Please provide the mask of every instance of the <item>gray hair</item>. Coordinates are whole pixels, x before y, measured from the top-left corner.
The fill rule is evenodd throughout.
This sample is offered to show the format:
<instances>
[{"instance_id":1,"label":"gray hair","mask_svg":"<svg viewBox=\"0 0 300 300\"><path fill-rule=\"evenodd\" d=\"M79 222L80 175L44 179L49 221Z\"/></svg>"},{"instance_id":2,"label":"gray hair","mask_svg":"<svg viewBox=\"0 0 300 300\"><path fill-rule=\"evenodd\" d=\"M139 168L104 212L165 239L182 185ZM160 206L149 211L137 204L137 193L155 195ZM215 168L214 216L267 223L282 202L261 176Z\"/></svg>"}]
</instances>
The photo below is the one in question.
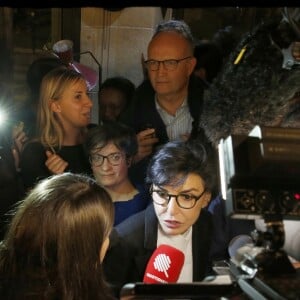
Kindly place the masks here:
<instances>
[{"instance_id":1,"label":"gray hair","mask_svg":"<svg viewBox=\"0 0 300 300\"><path fill-rule=\"evenodd\" d=\"M163 21L159 23L156 27L153 37L157 35L158 33L163 32L174 31L180 34L184 37L194 46L195 42L195 41L190 28L189 25L182 20L166 20L168 21Z\"/></svg>"}]
</instances>

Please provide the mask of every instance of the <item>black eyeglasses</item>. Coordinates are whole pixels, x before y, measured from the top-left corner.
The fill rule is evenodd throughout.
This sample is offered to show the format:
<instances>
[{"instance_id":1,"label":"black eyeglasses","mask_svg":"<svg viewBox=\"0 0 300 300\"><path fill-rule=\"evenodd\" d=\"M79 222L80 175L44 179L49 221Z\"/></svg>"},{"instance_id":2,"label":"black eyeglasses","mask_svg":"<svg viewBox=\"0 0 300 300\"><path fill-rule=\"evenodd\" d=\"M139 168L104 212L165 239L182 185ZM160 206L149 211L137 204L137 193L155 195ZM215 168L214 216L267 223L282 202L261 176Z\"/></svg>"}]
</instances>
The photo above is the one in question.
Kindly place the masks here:
<instances>
[{"instance_id":1,"label":"black eyeglasses","mask_svg":"<svg viewBox=\"0 0 300 300\"><path fill-rule=\"evenodd\" d=\"M148 70L153 71L157 71L159 68L161 63L162 65L163 63L164 68L169 71L172 71L176 69L179 63L180 62L191 58L191 56L190 56L179 59L170 59L161 61L155 60L148 60L144 61L144 63Z\"/></svg>"},{"instance_id":2,"label":"black eyeglasses","mask_svg":"<svg viewBox=\"0 0 300 300\"><path fill-rule=\"evenodd\" d=\"M180 193L176 195L169 194L168 192L161 189L153 189L153 186L151 186L150 191L153 201L154 202L159 205L166 207L170 201L172 197L174 197L178 206L185 209L189 209L193 208L196 204L197 201L203 196L206 191L206 189L198 196L182 193Z\"/></svg>"},{"instance_id":3,"label":"black eyeglasses","mask_svg":"<svg viewBox=\"0 0 300 300\"><path fill-rule=\"evenodd\" d=\"M95 154L91 154L89 159L91 164L92 164L97 167L102 165L103 163L106 158L111 165L115 166L119 165L124 157L123 153L119 152L114 152L116 153L112 153L106 156L96 153Z\"/></svg>"}]
</instances>

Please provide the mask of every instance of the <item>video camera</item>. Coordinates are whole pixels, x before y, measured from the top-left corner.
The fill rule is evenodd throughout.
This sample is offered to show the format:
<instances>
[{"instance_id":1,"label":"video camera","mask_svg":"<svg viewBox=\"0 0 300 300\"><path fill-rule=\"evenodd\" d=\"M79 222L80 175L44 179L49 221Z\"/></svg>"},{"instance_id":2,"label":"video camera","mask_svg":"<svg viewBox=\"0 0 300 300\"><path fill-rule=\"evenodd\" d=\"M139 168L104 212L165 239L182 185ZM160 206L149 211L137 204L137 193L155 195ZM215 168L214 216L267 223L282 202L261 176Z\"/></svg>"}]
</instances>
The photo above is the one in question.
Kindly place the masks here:
<instances>
[{"instance_id":1,"label":"video camera","mask_svg":"<svg viewBox=\"0 0 300 300\"><path fill-rule=\"evenodd\" d=\"M238 136L232 135L220 141L218 149L219 156L220 184L223 197L226 201L227 214L234 218L241 218L254 219L263 216L275 217L280 216L287 219L293 219L300 220L300 128L265 127L255 126L248 136Z\"/></svg>"},{"instance_id":2,"label":"video camera","mask_svg":"<svg viewBox=\"0 0 300 300\"><path fill-rule=\"evenodd\" d=\"M267 232L252 231L253 243L249 246L245 245L238 250L239 260L229 262L229 268L242 290L252 299L299 299L300 269L295 269L283 248L285 234L282 219L300 220L300 128L266 127L255 126L248 136L233 135L221 140L218 147L220 178L220 184L223 198L225 199L227 215L233 218L246 219L252 219L263 218L266 224Z\"/></svg>"}]
</instances>

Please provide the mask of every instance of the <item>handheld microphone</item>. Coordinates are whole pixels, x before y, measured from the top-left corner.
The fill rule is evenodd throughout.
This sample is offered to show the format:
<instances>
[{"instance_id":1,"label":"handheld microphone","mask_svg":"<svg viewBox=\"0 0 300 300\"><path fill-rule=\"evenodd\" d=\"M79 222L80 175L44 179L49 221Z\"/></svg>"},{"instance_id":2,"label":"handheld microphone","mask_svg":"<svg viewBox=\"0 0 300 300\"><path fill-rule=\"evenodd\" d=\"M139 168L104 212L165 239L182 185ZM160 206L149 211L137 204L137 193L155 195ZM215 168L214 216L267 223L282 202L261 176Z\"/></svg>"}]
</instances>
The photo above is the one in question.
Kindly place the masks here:
<instances>
[{"instance_id":1,"label":"handheld microphone","mask_svg":"<svg viewBox=\"0 0 300 300\"><path fill-rule=\"evenodd\" d=\"M182 268L184 263L184 253L181 251L173 247L168 245L162 244L154 251L147 265L143 280L144 283L175 283L178 279Z\"/></svg>"}]
</instances>

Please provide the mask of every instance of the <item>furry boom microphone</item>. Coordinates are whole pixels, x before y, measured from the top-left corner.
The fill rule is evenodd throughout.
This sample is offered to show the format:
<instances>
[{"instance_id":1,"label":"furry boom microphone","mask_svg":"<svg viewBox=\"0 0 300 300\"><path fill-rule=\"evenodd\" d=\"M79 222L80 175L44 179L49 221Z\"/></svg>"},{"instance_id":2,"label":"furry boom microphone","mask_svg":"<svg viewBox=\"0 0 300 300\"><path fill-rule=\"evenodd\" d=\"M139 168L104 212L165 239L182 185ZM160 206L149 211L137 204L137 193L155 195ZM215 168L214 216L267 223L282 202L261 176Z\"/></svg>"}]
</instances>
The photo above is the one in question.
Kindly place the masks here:
<instances>
[{"instance_id":1,"label":"furry boom microphone","mask_svg":"<svg viewBox=\"0 0 300 300\"><path fill-rule=\"evenodd\" d=\"M233 134L247 135L255 125L266 126L300 127L300 97L296 97L300 90L300 64L288 69L283 68L283 50L287 49L293 42L299 40L293 28L286 22L282 20L275 20L258 25L252 32L245 35L232 53L219 74L204 95L204 104L200 124L209 139L214 145L218 144L219 140Z\"/></svg>"}]
</instances>

